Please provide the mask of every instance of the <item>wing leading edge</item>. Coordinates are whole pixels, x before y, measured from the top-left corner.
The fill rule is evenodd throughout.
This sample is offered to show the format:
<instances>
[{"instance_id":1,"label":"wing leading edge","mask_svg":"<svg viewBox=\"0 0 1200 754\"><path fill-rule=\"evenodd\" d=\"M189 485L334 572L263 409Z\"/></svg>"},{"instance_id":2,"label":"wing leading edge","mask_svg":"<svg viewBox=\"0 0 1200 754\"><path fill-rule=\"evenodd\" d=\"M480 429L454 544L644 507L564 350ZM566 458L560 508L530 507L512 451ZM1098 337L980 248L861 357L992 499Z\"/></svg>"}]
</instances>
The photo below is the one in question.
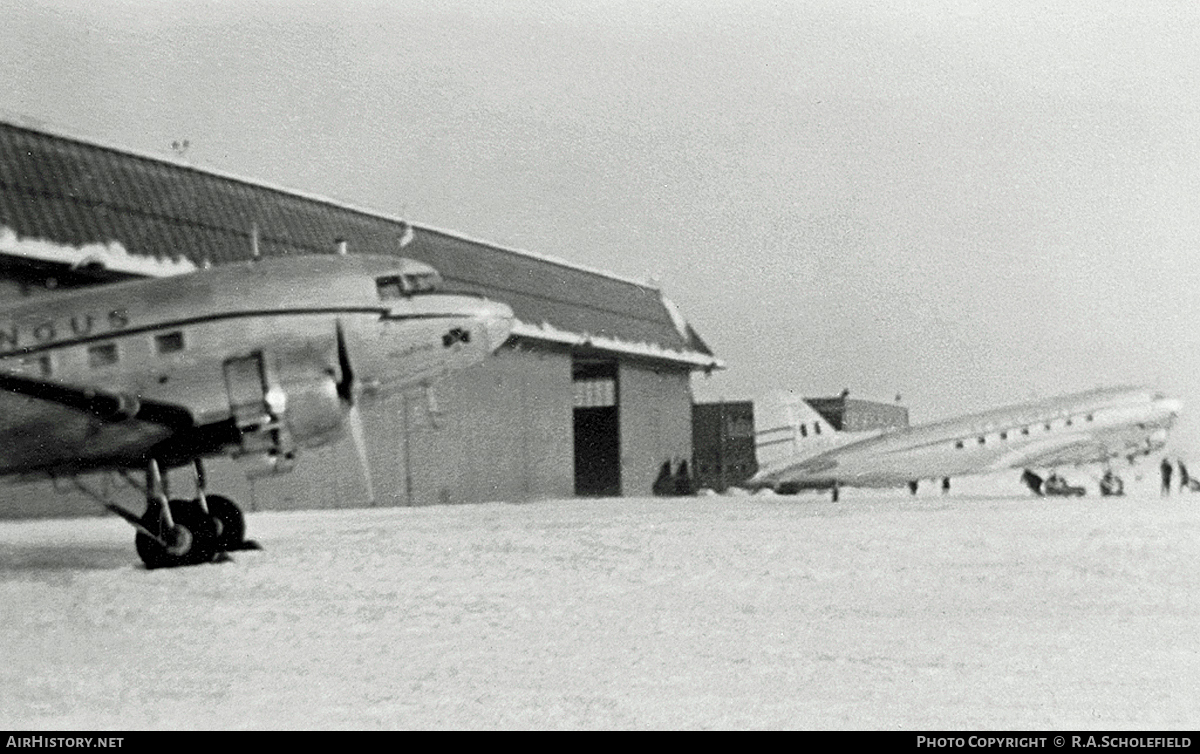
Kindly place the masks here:
<instances>
[{"instance_id":1,"label":"wing leading edge","mask_svg":"<svg viewBox=\"0 0 1200 754\"><path fill-rule=\"evenodd\" d=\"M133 419L160 425L175 432L195 427L195 421L190 411L174 404L158 401L146 400L130 394L88 387L77 387L53 381L0 371L0 389L78 410L106 422L117 423Z\"/></svg>"}]
</instances>

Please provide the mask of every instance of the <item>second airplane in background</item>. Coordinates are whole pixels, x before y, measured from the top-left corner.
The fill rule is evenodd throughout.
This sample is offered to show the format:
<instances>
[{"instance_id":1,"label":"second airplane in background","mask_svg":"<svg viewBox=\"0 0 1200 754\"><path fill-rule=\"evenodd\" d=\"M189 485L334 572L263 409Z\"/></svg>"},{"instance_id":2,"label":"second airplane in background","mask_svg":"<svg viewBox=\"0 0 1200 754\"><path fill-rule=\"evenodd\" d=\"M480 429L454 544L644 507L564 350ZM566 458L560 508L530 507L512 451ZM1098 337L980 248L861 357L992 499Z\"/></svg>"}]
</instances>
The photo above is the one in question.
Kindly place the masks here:
<instances>
[{"instance_id":1,"label":"second airplane in background","mask_svg":"<svg viewBox=\"0 0 1200 754\"><path fill-rule=\"evenodd\" d=\"M920 479L940 479L947 489L950 477L994 472L1009 469L1024 469L1023 481L1037 493L1082 492L1082 488L1069 488L1055 470L1060 467L1096 463L1110 464L1114 459L1145 456L1163 447L1182 403L1145 387L1118 387L1098 389L897 430L810 454L792 457L764 466L744 486L790 494L804 489L830 489L836 501L840 487L895 487L907 484L915 494ZM1103 492L1120 491L1121 480L1107 467ZM1048 470L1052 474L1044 482L1034 469Z\"/></svg>"}]
</instances>

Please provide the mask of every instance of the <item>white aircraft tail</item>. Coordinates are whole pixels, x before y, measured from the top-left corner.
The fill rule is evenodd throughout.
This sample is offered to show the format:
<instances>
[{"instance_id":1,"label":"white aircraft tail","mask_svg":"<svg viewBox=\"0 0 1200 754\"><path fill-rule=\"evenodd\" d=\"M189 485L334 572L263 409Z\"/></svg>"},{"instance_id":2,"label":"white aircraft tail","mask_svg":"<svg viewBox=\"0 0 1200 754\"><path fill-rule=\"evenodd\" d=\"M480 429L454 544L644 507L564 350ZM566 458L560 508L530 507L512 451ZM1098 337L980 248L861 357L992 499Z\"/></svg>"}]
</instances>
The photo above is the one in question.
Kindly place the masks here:
<instances>
[{"instance_id":1,"label":"white aircraft tail","mask_svg":"<svg viewBox=\"0 0 1200 754\"><path fill-rule=\"evenodd\" d=\"M803 399L789 391L770 395L755 401L755 441L756 457L760 469L787 459L813 455L844 444L861 436L849 437L844 433L838 431Z\"/></svg>"}]
</instances>

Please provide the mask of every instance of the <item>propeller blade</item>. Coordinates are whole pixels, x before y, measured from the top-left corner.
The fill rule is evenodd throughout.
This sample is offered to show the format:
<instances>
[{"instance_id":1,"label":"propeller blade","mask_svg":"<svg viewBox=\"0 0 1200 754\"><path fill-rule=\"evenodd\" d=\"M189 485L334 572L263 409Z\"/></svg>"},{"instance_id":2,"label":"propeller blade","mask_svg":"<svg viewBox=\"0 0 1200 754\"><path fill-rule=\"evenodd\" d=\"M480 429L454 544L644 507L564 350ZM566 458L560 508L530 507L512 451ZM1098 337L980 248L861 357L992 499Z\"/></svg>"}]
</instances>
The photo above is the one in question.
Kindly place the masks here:
<instances>
[{"instance_id":1,"label":"propeller blade","mask_svg":"<svg viewBox=\"0 0 1200 754\"><path fill-rule=\"evenodd\" d=\"M341 320L336 322L337 353L340 377L336 385L336 390L339 397L348 407L347 419L351 436L360 465L369 503L373 505L376 500L371 470L367 450L365 432L360 411L356 401L355 388L355 377Z\"/></svg>"},{"instance_id":2,"label":"propeller blade","mask_svg":"<svg viewBox=\"0 0 1200 754\"><path fill-rule=\"evenodd\" d=\"M336 331L337 353L340 377L336 387L339 398L348 404L353 405L355 401L354 390L354 373L350 359L344 331L340 319L336 324Z\"/></svg>"},{"instance_id":3,"label":"propeller blade","mask_svg":"<svg viewBox=\"0 0 1200 754\"><path fill-rule=\"evenodd\" d=\"M370 464L367 452L365 433L360 412L358 406L354 405L349 409L348 418L350 432L360 464L364 482L367 492L369 503L373 505L376 501Z\"/></svg>"}]
</instances>

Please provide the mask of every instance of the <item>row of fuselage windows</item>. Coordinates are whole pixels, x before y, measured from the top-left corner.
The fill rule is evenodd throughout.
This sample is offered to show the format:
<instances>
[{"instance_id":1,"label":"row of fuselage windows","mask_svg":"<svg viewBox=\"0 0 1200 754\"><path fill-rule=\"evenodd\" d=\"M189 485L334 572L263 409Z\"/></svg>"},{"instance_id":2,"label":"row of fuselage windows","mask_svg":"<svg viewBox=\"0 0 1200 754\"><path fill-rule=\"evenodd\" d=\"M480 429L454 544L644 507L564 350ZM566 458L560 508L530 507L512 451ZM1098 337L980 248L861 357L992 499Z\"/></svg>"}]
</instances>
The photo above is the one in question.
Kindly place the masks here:
<instances>
[{"instance_id":1,"label":"row of fuselage windows","mask_svg":"<svg viewBox=\"0 0 1200 754\"><path fill-rule=\"evenodd\" d=\"M961 438L954 441L955 448L963 449L972 445L985 445L989 442L1007 441L1011 438L1030 436L1037 428L1037 423L995 433L977 435L975 438ZM1057 423L1060 427L1073 427L1077 421L1094 422L1094 414L1089 413L1081 417L1068 417L1064 419L1048 421L1041 424L1042 430L1047 432L1052 430Z\"/></svg>"},{"instance_id":2,"label":"row of fuselage windows","mask_svg":"<svg viewBox=\"0 0 1200 754\"><path fill-rule=\"evenodd\" d=\"M120 359L120 348L114 341L86 346L86 357L88 367L96 369L107 367L118 363ZM153 336L155 352L160 355L168 355L182 351L185 346L183 331L172 331ZM46 353L24 359L23 364L36 365L41 377L52 377L54 370L52 357Z\"/></svg>"}]
</instances>

